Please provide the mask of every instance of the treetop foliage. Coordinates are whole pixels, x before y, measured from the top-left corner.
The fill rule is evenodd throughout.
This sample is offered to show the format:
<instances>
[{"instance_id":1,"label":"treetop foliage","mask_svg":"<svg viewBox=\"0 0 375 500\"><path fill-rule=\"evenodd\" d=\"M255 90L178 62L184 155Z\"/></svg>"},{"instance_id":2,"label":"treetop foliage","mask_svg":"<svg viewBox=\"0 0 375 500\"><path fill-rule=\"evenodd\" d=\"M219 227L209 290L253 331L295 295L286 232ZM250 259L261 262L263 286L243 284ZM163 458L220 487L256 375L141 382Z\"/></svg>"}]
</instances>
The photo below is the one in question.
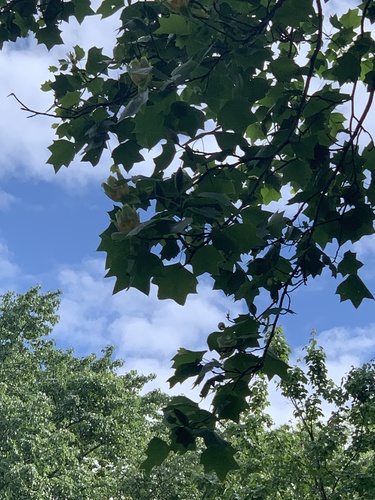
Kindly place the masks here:
<instances>
[{"instance_id":1,"label":"treetop foliage","mask_svg":"<svg viewBox=\"0 0 375 500\"><path fill-rule=\"evenodd\" d=\"M265 410L267 405L267 385L265 379L258 379L250 385L252 406L242 415L238 424L228 423L225 429L225 436L238 450L236 458L241 467L227 476L226 489L219 498L246 498L263 499L267 498L316 499L373 499L375 485L373 472L374 462L374 361L365 364L360 368L352 368L339 385L328 377L325 352L313 336L304 350L303 367L297 364L289 370L288 377L278 385L293 410L295 420L274 428ZM277 344L286 346L284 337L279 334Z\"/></svg>"},{"instance_id":2,"label":"treetop foliage","mask_svg":"<svg viewBox=\"0 0 375 500\"><path fill-rule=\"evenodd\" d=\"M156 391L141 397L139 392L150 378L132 372L122 375L117 374L123 362L112 359L113 347L106 348L101 356L91 355L81 358L75 357L72 350L64 351L56 348L50 334L58 319L59 294L52 292L42 294L36 286L23 294L7 293L0 298L0 496L4 499L21 498L25 499L82 498L102 499L118 493L117 498L121 498L120 493L126 484L125 469L137 476L137 468L144 457L144 449L152 431L153 422L166 398Z\"/></svg>"},{"instance_id":3,"label":"treetop foliage","mask_svg":"<svg viewBox=\"0 0 375 500\"><path fill-rule=\"evenodd\" d=\"M375 454L374 363L366 363L361 368L351 369L341 384L337 385L328 378L324 352L313 337L304 352L305 371L299 365L291 368L286 379L278 386L286 400L294 407L295 423L274 427L267 411L267 383L264 375L253 380L249 386L250 407L240 415L239 422L221 422L217 434L209 436L218 447L212 445L208 454L199 441L196 451L189 454L171 454L166 440L166 429L159 409L168 402L168 397L157 391L139 395L149 378L132 372L120 375L121 360L112 361L113 347L106 348L101 356L74 357L72 349L65 351L57 349L51 335L53 325L57 322L58 294L51 292L44 294L36 287L23 294L7 293L0 297L0 490L2 499L61 499L69 498L155 500L185 500L250 498L341 499L372 499L375 486L373 468ZM280 329L273 341L273 349L283 360L288 360L289 348ZM181 397L172 403L176 414L182 418L182 409L189 401ZM221 449L226 439L236 447L236 465L231 454ZM144 467L150 475L139 469L152 435ZM232 460L232 472L226 476L228 458ZM329 412L323 407L330 403Z\"/></svg>"},{"instance_id":4,"label":"treetop foliage","mask_svg":"<svg viewBox=\"0 0 375 500\"><path fill-rule=\"evenodd\" d=\"M183 306L188 294L195 293L200 275L210 278L214 288L245 304L245 311L208 336L208 350L217 352L213 359L207 358L207 351L193 352L181 349L175 357L171 385L195 376L195 384L203 383L202 396L215 393L211 413L185 398L174 400L165 413L173 435L169 450L184 450L194 447L197 436L207 444L201 461L223 476L234 466L233 449L214 434L217 419L238 420L247 403L248 384L256 372L286 377L287 364L270 349L281 316L292 313L291 293L326 271L339 280L336 294L358 307L365 298L374 298L358 274L362 264L349 246L374 232L374 142L365 122L372 108L375 88L374 43L372 25L375 20L375 8L370 0L352 2L345 15L326 15L332 2L317 0L175 0L134 2L104 0L96 12L103 17L119 15L118 38L112 54L104 54L102 48L92 47L86 52L78 46L52 70L54 76L41 88L53 94L56 136L48 161L57 171L77 157L96 166L109 145L113 171L103 189L116 204L109 213L110 225L102 234L99 250L106 252L107 276L116 278L114 292L133 287L148 295L151 283L157 286L159 299L172 299ZM1 39L14 40L32 30L39 41L50 47L60 42L60 22L74 16L80 21L92 12L89 2L51 0L44 3L7 1L0 2ZM154 157L150 175L134 175L133 168L144 159L144 151L151 151ZM220 448L223 458L219 466L214 457ZM275 212L271 203L280 201L281 208Z\"/></svg>"}]
</instances>

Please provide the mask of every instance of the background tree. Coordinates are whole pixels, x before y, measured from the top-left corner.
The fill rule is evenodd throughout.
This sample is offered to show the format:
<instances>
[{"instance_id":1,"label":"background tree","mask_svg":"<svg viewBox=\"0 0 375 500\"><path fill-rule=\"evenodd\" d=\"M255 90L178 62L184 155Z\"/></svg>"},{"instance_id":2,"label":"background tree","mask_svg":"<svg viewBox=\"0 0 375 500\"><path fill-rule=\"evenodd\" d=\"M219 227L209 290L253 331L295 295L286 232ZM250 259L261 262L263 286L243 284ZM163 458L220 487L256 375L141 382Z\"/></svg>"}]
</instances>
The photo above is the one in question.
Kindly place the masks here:
<instances>
[{"instance_id":1,"label":"background tree","mask_svg":"<svg viewBox=\"0 0 375 500\"><path fill-rule=\"evenodd\" d=\"M180 490L178 498L208 499L213 500L219 498L226 500L249 498L256 500L280 498L301 499L372 499L375 493L375 483L373 473L375 464L374 441L375 436L374 417L374 398L375 362L371 361L358 368L352 368L338 385L327 376L326 355L313 337L305 350L302 367L301 360L289 370L287 379L278 384L278 389L294 409L292 421L282 425L275 425L268 413L268 382L264 376L255 378L249 386L249 407L243 413L238 422L222 423L219 427L220 436L235 447L238 469L229 473L224 482L219 481L213 474L203 474L199 467L197 454L190 454L191 460L182 464L193 471L190 487ZM290 351L280 328L271 345L274 351L284 360L288 359ZM176 457L172 455L166 470L177 465ZM164 470L165 463L157 469Z\"/></svg>"},{"instance_id":2,"label":"background tree","mask_svg":"<svg viewBox=\"0 0 375 500\"><path fill-rule=\"evenodd\" d=\"M263 499L267 498L314 499L372 499L375 492L375 484L373 472L375 463L374 442L375 435L374 418L374 396L375 364L373 360L359 368L352 368L338 386L327 376L326 355L313 337L305 350L304 369L297 365L290 369L288 376L279 386L284 396L294 407L294 419L290 423L275 427L267 413L267 382L261 379L251 385L251 405L237 425L233 423L226 426L224 434L239 451L236 455L240 468L228 475L226 488L221 498L242 498Z\"/></svg>"},{"instance_id":3,"label":"background tree","mask_svg":"<svg viewBox=\"0 0 375 500\"><path fill-rule=\"evenodd\" d=\"M321 0L201 0L177 0L138 2L124 7L123 2L104 0L96 11L105 18L120 10L119 37L111 55L94 46L86 54L79 46L53 70L55 74L42 88L54 94L57 140L51 145L49 162L58 170L78 155L95 166L110 141L113 174L104 186L107 194L117 203L110 213L110 226L102 235L100 250L107 252L107 275L116 277L115 292L132 286L147 294L151 283L157 286L159 299L171 298L183 305L189 293L195 293L199 276L209 276L214 288L244 303L245 311L208 337L208 348L219 355L212 360L205 352L179 351L174 360L175 373L171 385L194 376L197 384L203 382L202 395L214 390L212 411L201 410L195 403L183 397L172 402L165 415L171 428L171 442L153 441L147 468L168 450L194 448L196 439L202 437L207 448L200 458L208 471L214 468L221 478L234 466L233 449L215 433L216 421L229 418L236 422L247 406L248 385L256 372L286 377L286 364L269 349L281 316L291 312L291 292L326 270L343 279L336 289L342 301L350 300L357 308L364 298L374 298L357 273L362 265L349 245L374 232L374 144L365 122L372 106L375 87L373 24L375 12L371 0L357 1L343 16L326 16ZM48 26L47 9L57 9L50 21L54 31L62 9L71 3L51 0L42 8L33 3L32 18L36 14ZM161 149L148 176L135 175L133 168L143 157L142 150L151 151L157 144ZM7 2L0 12L18 27L20 12L14 12L22 2ZM272 213L266 206L285 195L289 209ZM4 36L13 39L30 29L41 34L29 20L23 31Z\"/></svg>"},{"instance_id":4,"label":"background tree","mask_svg":"<svg viewBox=\"0 0 375 500\"><path fill-rule=\"evenodd\" d=\"M59 351L49 337L58 319L56 312L59 300L56 293L41 294L37 287L23 294L6 293L0 300L0 429L0 490L2 498L54 498L160 500L259 498L328 499L373 498L375 487L373 473L375 458L374 384L375 366L373 362L351 370L341 385L337 386L327 377L324 353L313 338L305 353L306 371L298 367L291 368L287 379L280 384L283 395L294 405L295 422L276 428L267 413L267 383L264 377L254 380L249 387L250 404L237 423L222 423L216 439L231 441L237 452L238 470L231 472L223 483L212 473L204 473L201 461L202 444L199 439L197 452L189 454L173 454L146 476L140 469L148 441L160 444L168 431L161 419L160 409L169 399L157 391L141 396L140 392L148 379L133 372L123 375L117 373L122 361L112 361L112 348L107 348L102 357L90 356L76 359L71 351ZM287 360L289 349L280 330L271 347L280 358ZM331 413L325 419L323 412L327 403L331 404ZM221 467L211 467L221 474ZM179 412L175 403L175 416Z\"/></svg>"},{"instance_id":5,"label":"background tree","mask_svg":"<svg viewBox=\"0 0 375 500\"><path fill-rule=\"evenodd\" d=\"M58 350L49 336L58 319L56 311L59 301L57 293L41 294L37 287L23 294L8 293L1 297L0 311L0 496L5 499L78 498L102 499L119 498L129 490L127 477L132 475L141 480L139 465L143 458L146 445L159 418L160 406L166 402L166 397L156 391L141 397L140 392L150 377L139 376L134 372L118 375L122 361L112 361L113 348L108 347L100 358L93 355L82 358L75 357L72 350L66 351Z\"/></svg>"},{"instance_id":6,"label":"background tree","mask_svg":"<svg viewBox=\"0 0 375 500\"><path fill-rule=\"evenodd\" d=\"M100 358L94 355L81 358L74 357L73 350L58 350L50 336L58 320L59 293L42 294L37 286L24 294L5 293L0 299L0 496L4 499L84 499L97 500L112 499L154 500L199 498L212 489L208 477L204 476L198 455L172 456L147 476L139 468L144 459L148 441L155 435L166 437L166 428L163 424L161 408L168 402L168 397L158 391L141 395L145 385L152 377L139 376L135 371L119 376L118 371L124 364L119 360L113 361L113 347L108 347ZM205 478L204 482L196 481L197 476Z\"/></svg>"}]
</instances>

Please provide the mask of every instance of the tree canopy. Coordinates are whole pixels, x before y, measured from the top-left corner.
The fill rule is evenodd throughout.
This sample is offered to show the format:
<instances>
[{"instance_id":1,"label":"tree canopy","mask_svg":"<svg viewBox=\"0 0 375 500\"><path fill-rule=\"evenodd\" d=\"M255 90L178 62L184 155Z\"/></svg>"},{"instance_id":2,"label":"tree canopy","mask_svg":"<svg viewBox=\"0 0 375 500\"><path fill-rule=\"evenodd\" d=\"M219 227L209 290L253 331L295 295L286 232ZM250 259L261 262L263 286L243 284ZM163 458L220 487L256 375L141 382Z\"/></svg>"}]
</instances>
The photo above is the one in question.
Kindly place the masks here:
<instances>
[{"instance_id":1,"label":"tree canopy","mask_svg":"<svg viewBox=\"0 0 375 500\"><path fill-rule=\"evenodd\" d=\"M341 384L337 385L328 378L324 351L313 337L303 359L307 368L293 367L279 387L287 401L294 406L294 422L275 427L267 411L267 382L263 376L252 381L249 387L250 407L242 413L238 423L222 421L218 429L217 439L230 441L236 449L237 469L226 476L225 461L204 458L204 447L199 443L196 451L187 455L173 454L161 463L163 456L157 456L159 464L146 476L140 469L149 439L153 436L148 453L149 462L155 459L150 452L153 446L160 450L162 439L167 439L166 428L161 419L160 408L169 402L167 396L156 391L143 395L139 393L149 378L134 373L118 374L123 362L112 360L112 348L107 348L101 356L75 357L72 350L58 350L50 336L57 321L58 293L43 294L36 287L23 294L6 293L0 299L0 412L1 436L0 459L0 498L47 499L79 498L102 499L164 500L256 498L327 499L373 499L375 488L373 472L375 457L374 384L375 366L373 362L351 370ZM282 334L279 330L272 346L281 358L288 360L289 349Z\"/></svg>"},{"instance_id":2,"label":"tree canopy","mask_svg":"<svg viewBox=\"0 0 375 500\"><path fill-rule=\"evenodd\" d=\"M272 422L266 412L267 390L265 380L259 380L251 386L251 407L241 418L239 424L230 423L225 430L225 434L238 450L236 457L240 465L239 469L228 476L228 495L221 498L244 498L261 499L265 498L296 499L370 499L374 497L375 486L373 470L375 465L374 442L374 361L365 364L359 368L352 368L340 384L336 384L328 377L325 352L313 337L309 345L305 347L304 366L296 365L289 370L288 378L280 384L281 393L293 407L294 420L281 426L271 427Z\"/></svg>"},{"instance_id":3,"label":"tree canopy","mask_svg":"<svg viewBox=\"0 0 375 500\"><path fill-rule=\"evenodd\" d=\"M103 17L119 15L118 38L111 55L94 46L86 52L78 46L52 69L53 75L41 88L53 94L56 136L48 162L57 170L70 164L76 155L95 166L109 145L113 171L103 188L116 204L109 213L110 224L101 236L100 251L106 252L107 277L116 277L114 292L133 287L148 295L151 284L157 286L159 299L172 299L183 305L188 294L196 293L198 279L210 279L213 288L244 303L243 313L224 322L207 337L208 351L193 352L182 348L175 356L171 386L193 376L197 385L202 383L202 397L213 391L212 411L203 410L186 398L176 398L167 409L166 417L171 429L171 443L159 439L151 443L148 467L171 450L194 449L197 438L203 438L206 448L201 458L207 470L214 469L222 476L235 465L233 448L214 431L220 419L238 420L247 406L248 386L255 373L286 378L287 364L269 348L282 316L293 312L292 292L327 270L338 282L336 294L358 307L365 298L374 298L357 272L363 266L349 245L374 232L374 143L365 121L372 108L375 86L373 23L375 8L370 0L352 2L344 15L328 15L332 1L310 0L179 0L128 2L104 0L95 12ZM60 23L73 15L80 21L93 13L89 2L50 0L46 2L5 1L0 3L1 40L14 40L30 31L49 48L60 41ZM135 169L147 150L154 159L148 175L135 175ZM275 212L273 202L281 202ZM222 460L217 465L218 450Z\"/></svg>"},{"instance_id":4,"label":"tree canopy","mask_svg":"<svg viewBox=\"0 0 375 500\"><path fill-rule=\"evenodd\" d=\"M57 310L59 299L56 293L41 294L37 287L17 296L10 292L0 298L0 381L0 496L5 499L80 498L104 499L114 496L119 499L129 481L129 476L139 476L137 470L144 457L145 446L153 431L152 419L156 419L161 405L167 400L158 391L141 397L140 391L150 378L131 372L121 376L117 373L123 362L112 360L113 348L107 348L101 357L93 355L82 358L75 357L72 350L64 351L56 348L55 343L50 337L53 327L58 322Z\"/></svg>"}]
</instances>

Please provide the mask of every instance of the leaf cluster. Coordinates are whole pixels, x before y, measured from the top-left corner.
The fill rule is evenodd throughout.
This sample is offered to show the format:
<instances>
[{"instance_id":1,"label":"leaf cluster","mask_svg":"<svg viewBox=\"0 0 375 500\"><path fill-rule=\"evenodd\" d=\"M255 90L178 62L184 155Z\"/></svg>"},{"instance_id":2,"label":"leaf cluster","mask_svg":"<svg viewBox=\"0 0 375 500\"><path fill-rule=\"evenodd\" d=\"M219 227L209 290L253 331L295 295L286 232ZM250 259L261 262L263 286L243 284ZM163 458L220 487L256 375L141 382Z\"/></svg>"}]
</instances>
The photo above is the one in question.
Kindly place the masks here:
<instances>
[{"instance_id":1,"label":"leaf cluster","mask_svg":"<svg viewBox=\"0 0 375 500\"><path fill-rule=\"evenodd\" d=\"M25 38L29 36L30 32L34 34L39 44L43 44L49 49L57 45L62 43L60 24L68 21L73 16L80 24L87 16L95 14L90 5L91 0L48 0L41 2L34 0L4 0L0 2L0 48L8 41L14 42L20 38Z\"/></svg>"},{"instance_id":2,"label":"leaf cluster","mask_svg":"<svg viewBox=\"0 0 375 500\"><path fill-rule=\"evenodd\" d=\"M28 499L53 498L87 498L98 499L113 497L119 498L129 487L128 476L139 476L138 467L143 458L147 441L155 430L159 409L167 399L156 391L141 397L140 392L151 377L140 376L134 372L121 375L117 372L123 364L120 360L113 361L113 347L106 348L101 356L92 355L81 358L73 356L73 350L65 351L56 348L50 334L58 319L57 312L59 298L57 293L41 294L39 288L33 288L24 294L7 293L0 299L0 441L0 496L5 499L20 498Z\"/></svg>"},{"instance_id":3,"label":"leaf cluster","mask_svg":"<svg viewBox=\"0 0 375 500\"><path fill-rule=\"evenodd\" d=\"M375 16L369 1L356 1L344 15L328 18L321 0L212 0L146 1L126 4L104 0L97 11L103 18L119 12L120 22L116 45L109 56L95 46L86 53L79 47L52 69L53 76L42 88L53 93L56 136L48 162L57 170L70 164L76 155L95 166L110 145L113 169L124 173L115 188L126 185L120 201L109 213L110 225L102 234L99 250L106 253L107 276L116 278L114 292L133 287L148 295L151 284L157 286L159 299L172 299L183 306L188 295L196 292L199 277L209 277L214 288L243 303L246 311L207 337L211 357L198 359L195 353L181 352L176 355L174 383L193 377L203 383L202 396L215 393L210 422L228 418L236 421L245 408L249 382L256 373L286 377L287 364L270 349L281 316L292 313L291 293L326 271L341 279L336 294L358 307L365 298L374 298L357 271L363 266L349 246L374 232L374 143L365 123L372 108L375 86L373 23ZM37 14L55 29L63 5L77 9L78 3L49 1L46 12L39 6L26 15L26 29L41 34L30 21ZM183 441L187 449L197 436L202 416L192 403L181 403L181 413L195 432ZM125 231L118 231L118 216L125 205L144 216ZM20 35L16 28L16 10L25 2L7 2L1 13L10 16L13 32L4 35L11 40ZM145 150L153 157L149 175L136 175L137 164L143 161ZM225 443L221 448L231 468L231 452ZM217 444L207 443L207 454L214 458ZM170 422L173 437L175 430L175 415ZM214 468L220 474L225 475L215 463Z\"/></svg>"}]
</instances>

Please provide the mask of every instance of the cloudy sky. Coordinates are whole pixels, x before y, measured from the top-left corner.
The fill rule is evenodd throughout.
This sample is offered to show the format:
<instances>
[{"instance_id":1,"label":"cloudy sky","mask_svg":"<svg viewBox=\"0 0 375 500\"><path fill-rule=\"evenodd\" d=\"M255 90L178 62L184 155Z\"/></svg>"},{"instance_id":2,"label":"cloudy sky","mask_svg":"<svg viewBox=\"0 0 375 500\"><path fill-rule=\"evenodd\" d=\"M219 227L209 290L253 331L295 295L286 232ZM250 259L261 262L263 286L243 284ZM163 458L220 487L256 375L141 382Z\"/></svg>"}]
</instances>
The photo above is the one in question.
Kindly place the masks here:
<instances>
[{"instance_id":1,"label":"cloudy sky","mask_svg":"<svg viewBox=\"0 0 375 500\"><path fill-rule=\"evenodd\" d=\"M107 227L108 219L106 212L112 208L111 201L103 194L100 184L108 175L110 160L106 158L96 167L78 161L55 175L51 166L45 164L49 154L47 148L53 140L52 121L45 117L28 118L14 99L7 95L14 93L33 109L46 110L51 106L51 96L40 91L40 85L51 76L47 69L77 44L87 49L94 45L110 54L116 34L116 21L91 19L80 26L72 22L64 27L65 44L49 52L31 40L6 45L0 53L0 218L0 293L10 289L21 292L36 284L41 284L44 290L62 289L63 293L60 312L61 320L54 334L60 347L74 346L77 356L99 351L109 344L115 344L117 356L126 359L125 368L158 375L155 384L167 390L166 380L170 375L170 360L180 346L192 349L204 349L206 337L229 312L234 316L241 307L211 289L209 282L201 282L198 294L189 298L183 308L169 300L157 301L154 289L149 298L134 290L112 296L113 281L104 279L104 256L96 252L100 233ZM298 313L282 322L288 340L298 355L301 347L308 342L312 329L317 331L319 341L326 348L332 375L338 381L348 368L375 357L375 303L366 300L357 311L347 302L340 304L338 296L334 294L337 284L326 274L293 295L293 309ZM365 263L361 276L375 296L375 239L369 236L356 246L359 256ZM286 411L274 395L275 402L272 412L276 417ZM367 126L375 133L375 123ZM344 4L332 2L333 7Z\"/></svg>"}]
</instances>

